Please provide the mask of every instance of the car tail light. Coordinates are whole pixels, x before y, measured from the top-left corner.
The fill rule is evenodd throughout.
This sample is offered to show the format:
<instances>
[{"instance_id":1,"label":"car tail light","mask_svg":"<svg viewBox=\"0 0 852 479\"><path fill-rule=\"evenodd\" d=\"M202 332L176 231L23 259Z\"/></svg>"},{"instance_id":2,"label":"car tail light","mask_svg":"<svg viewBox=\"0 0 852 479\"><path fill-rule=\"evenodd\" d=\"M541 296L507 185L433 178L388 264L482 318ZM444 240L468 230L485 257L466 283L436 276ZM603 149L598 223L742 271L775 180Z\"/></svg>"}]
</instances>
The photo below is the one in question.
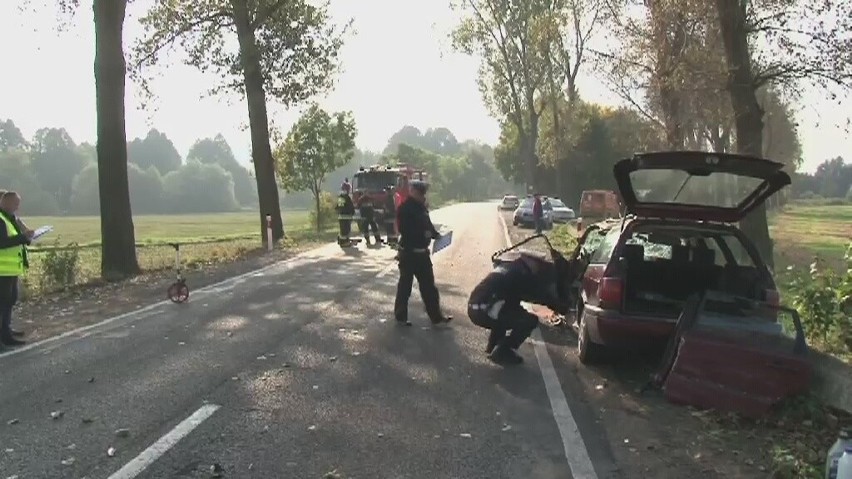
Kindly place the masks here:
<instances>
[{"instance_id":1,"label":"car tail light","mask_svg":"<svg viewBox=\"0 0 852 479\"><path fill-rule=\"evenodd\" d=\"M615 309L620 307L623 295L623 281L619 278L606 277L602 278L598 288L598 296L601 308L608 309Z\"/></svg>"},{"instance_id":2,"label":"car tail light","mask_svg":"<svg viewBox=\"0 0 852 479\"><path fill-rule=\"evenodd\" d=\"M767 303L773 306L780 306L780 294L777 290L771 289L767 289L765 295Z\"/></svg>"}]
</instances>

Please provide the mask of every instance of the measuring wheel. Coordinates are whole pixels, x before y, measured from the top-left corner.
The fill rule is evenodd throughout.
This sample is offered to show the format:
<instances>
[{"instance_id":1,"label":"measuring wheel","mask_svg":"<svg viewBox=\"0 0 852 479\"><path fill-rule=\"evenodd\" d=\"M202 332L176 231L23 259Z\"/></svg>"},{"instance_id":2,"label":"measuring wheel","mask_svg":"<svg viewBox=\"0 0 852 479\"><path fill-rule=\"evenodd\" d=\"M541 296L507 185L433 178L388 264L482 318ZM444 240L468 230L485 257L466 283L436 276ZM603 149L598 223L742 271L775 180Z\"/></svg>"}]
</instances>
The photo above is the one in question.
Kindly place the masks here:
<instances>
[{"instance_id":1,"label":"measuring wheel","mask_svg":"<svg viewBox=\"0 0 852 479\"><path fill-rule=\"evenodd\" d=\"M172 284L168 289L167 293L168 297L172 302L177 303L183 303L188 300L189 296L189 289L185 282L185 279L180 279Z\"/></svg>"},{"instance_id":2,"label":"measuring wheel","mask_svg":"<svg viewBox=\"0 0 852 479\"><path fill-rule=\"evenodd\" d=\"M181 268L180 245L176 243L169 244L175 249L176 254L175 259L176 281L170 285L167 291L167 297L174 303L183 303L187 301L189 297L189 289L186 284L186 280L182 275Z\"/></svg>"}]
</instances>

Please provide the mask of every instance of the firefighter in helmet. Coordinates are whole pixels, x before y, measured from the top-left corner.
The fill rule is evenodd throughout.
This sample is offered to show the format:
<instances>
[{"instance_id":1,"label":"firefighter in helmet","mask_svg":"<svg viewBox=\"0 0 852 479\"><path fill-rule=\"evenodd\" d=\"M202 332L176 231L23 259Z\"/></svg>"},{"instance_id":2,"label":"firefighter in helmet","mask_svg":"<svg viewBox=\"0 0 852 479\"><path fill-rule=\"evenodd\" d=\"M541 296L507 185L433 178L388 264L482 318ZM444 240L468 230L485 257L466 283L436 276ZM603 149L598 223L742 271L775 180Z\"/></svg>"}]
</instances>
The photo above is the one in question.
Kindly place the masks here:
<instances>
[{"instance_id":1,"label":"firefighter in helmet","mask_svg":"<svg viewBox=\"0 0 852 479\"><path fill-rule=\"evenodd\" d=\"M350 188L347 182L343 184L337 200L337 209L339 224L339 228L338 243L342 246L347 246L351 245L350 235L351 233L351 224L354 218L355 212L355 207L350 196Z\"/></svg>"},{"instance_id":2,"label":"firefighter in helmet","mask_svg":"<svg viewBox=\"0 0 852 479\"><path fill-rule=\"evenodd\" d=\"M367 195L365 191L362 190L357 202L357 206L361 219L361 231L364 237L365 242L369 243L370 232L372 231L374 237L377 245L381 244L381 239L378 226L375 219L375 211L372 199Z\"/></svg>"}]
</instances>

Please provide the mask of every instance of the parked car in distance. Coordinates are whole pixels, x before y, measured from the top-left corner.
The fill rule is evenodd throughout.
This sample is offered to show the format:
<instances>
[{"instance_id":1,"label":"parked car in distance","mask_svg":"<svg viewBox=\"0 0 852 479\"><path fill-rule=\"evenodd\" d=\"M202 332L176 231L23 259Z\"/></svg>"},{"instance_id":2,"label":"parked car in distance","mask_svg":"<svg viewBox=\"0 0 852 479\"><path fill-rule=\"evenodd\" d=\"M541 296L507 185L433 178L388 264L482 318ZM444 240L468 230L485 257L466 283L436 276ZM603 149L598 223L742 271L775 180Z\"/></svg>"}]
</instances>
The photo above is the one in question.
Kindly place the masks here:
<instances>
[{"instance_id":1,"label":"parked car in distance","mask_svg":"<svg viewBox=\"0 0 852 479\"><path fill-rule=\"evenodd\" d=\"M574 279L577 304L578 354L582 363L594 362L608 349L665 341L671 336L688 297L710 290L777 305L780 299L773 277L752 243L734 224L773 194L791 182L778 162L730 154L710 154L702 152L663 152L642 154L617 162L614 172L627 215L623 220L590 226L583 234L571 259L583 263ZM724 185L739 185L737 189L725 192ZM645 190L642 200L638 200L635 190Z\"/></svg>"},{"instance_id":2,"label":"parked car in distance","mask_svg":"<svg viewBox=\"0 0 852 479\"><path fill-rule=\"evenodd\" d=\"M573 209L566 206L559 198L551 197L548 201L552 208L552 219L554 223L567 223L577 218Z\"/></svg>"},{"instance_id":3,"label":"parked car in distance","mask_svg":"<svg viewBox=\"0 0 852 479\"><path fill-rule=\"evenodd\" d=\"M533 228L535 227L533 216L533 211L534 197L528 195L520 204L513 214L513 225L517 226ZM542 197L544 228L549 229L553 228L552 207L548 198Z\"/></svg>"},{"instance_id":4,"label":"parked car in distance","mask_svg":"<svg viewBox=\"0 0 852 479\"><path fill-rule=\"evenodd\" d=\"M607 190L587 190L582 192L579 207L579 213L581 217L585 219L596 218L602 219L607 218L616 218L620 216L620 209L619 200L615 192Z\"/></svg>"},{"instance_id":5,"label":"parked car in distance","mask_svg":"<svg viewBox=\"0 0 852 479\"><path fill-rule=\"evenodd\" d=\"M520 202L517 196L513 195L505 195L502 199L497 209L504 210L514 210L519 206Z\"/></svg>"}]
</instances>

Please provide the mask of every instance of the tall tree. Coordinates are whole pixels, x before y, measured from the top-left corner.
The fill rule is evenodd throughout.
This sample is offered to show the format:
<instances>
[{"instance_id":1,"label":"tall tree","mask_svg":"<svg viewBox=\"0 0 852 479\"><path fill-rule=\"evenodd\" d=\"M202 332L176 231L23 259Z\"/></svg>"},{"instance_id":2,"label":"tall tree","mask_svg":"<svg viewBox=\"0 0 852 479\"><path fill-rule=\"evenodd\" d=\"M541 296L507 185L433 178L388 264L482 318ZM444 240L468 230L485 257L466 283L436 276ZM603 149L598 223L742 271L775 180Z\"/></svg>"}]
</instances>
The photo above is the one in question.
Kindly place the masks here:
<instances>
[{"instance_id":1,"label":"tall tree","mask_svg":"<svg viewBox=\"0 0 852 479\"><path fill-rule=\"evenodd\" d=\"M134 229L129 192L125 114L125 95L126 65L123 48L123 30L127 0L94 0L95 45L95 79L97 122L97 148L101 223L102 251L101 273L105 280L115 280L138 274L140 270L136 254Z\"/></svg>"},{"instance_id":2,"label":"tall tree","mask_svg":"<svg viewBox=\"0 0 852 479\"><path fill-rule=\"evenodd\" d=\"M107 280L117 280L138 274L140 270L136 255L135 238L129 194L125 110L126 64L123 47L123 28L128 0L93 0L95 36L95 54L94 65L97 121L97 134L98 186L103 205L100 212L101 221L102 254L101 267L102 277ZM71 15L80 7L80 0L58 0L58 7L63 14Z\"/></svg>"},{"instance_id":3,"label":"tall tree","mask_svg":"<svg viewBox=\"0 0 852 479\"><path fill-rule=\"evenodd\" d=\"M13 148L26 148L28 144L25 138L20 130L10 118L6 120L0 120L0 152L5 152Z\"/></svg>"},{"instance_id":4,"label":"tall tree","mask_svg":"<svg viewBox=\"0 0 852 479\"><path fill-rule=\"evenodd\" d=\"M852 59L848 53L852 47L852 5L848 2L824 0L800 0L791 6L784 2L763 1L756 4L734 0L716 0L715 5L729 73L728 88L735 120L737 148L738 152L759 156L763 154L764 112L758 100L758 90L767 84L782 85L794 91L809 83L833 94L839 88L848 92L852 85ZM769 236L765 205L754 210L742 223L742 227L755 243L763 258L770 264L774 264L772 241ZM796 21L790 22L791 15Z\"/></svg>"},{"instance_id":5,"label":"tall tree","mask_svg":"<svg viewBox=\"0 0 852 479\"><path fill-rule=\"evenodd\" d=\"M306 112L293 126L284 140L276 149L276 156L278 160L278 172L282 186L286 191L291 192L309 190L314 197L317 218L316 231L320 231L325 220L322 216L321 199L322 187L328 174L345 165L351 160L355 152L355 137L357 132L354 120L349 112L341 112L330 114L314 104Z\"/></svg>"},{"instance_id":6,"label":"tall tree","mask_svg":"<svg viewBox=\"0 0 852 479\"><path fill-rule=\"evenodd\" d=\"M186 51L186 64L219 74L223 81L210 92L231 91L244 95L247 101L252 147L252 155L260 207L259 224L261 231L266 231L265 216L271 214L273 221L273 239L278 240L284 235L275 176L275 165L270 144L267 108L267 94L288 108L332 87L338 65L337 59L345 31L331 24L327 10L328 2L312 2L305 0L175 0L167 2L157 2L141 20L146 36L135 47L135 64L141 68L155 64L164 48L177 43Z\"/></svg>"},{"instance_id":7,"label":"tall tree","mask_svg":"<svg viewBox=\"0 0 852 479\"><path fill-rule=\"evenodd\" d=\"M481 60L478 82L486 104L497 119L511 123L519 141L518 145L523 164L523 177L528 189L533 188L538 160L536 153L542 104L536 100L546 87L547 68L537 35L546 14L552 10L552 2L545 0L532 0L525 2L516 2L509 0L461 0L454 6L465 15L453 33L453 43L456 49L470 55L478 55Z\"/></svg>"}]
</instances>

